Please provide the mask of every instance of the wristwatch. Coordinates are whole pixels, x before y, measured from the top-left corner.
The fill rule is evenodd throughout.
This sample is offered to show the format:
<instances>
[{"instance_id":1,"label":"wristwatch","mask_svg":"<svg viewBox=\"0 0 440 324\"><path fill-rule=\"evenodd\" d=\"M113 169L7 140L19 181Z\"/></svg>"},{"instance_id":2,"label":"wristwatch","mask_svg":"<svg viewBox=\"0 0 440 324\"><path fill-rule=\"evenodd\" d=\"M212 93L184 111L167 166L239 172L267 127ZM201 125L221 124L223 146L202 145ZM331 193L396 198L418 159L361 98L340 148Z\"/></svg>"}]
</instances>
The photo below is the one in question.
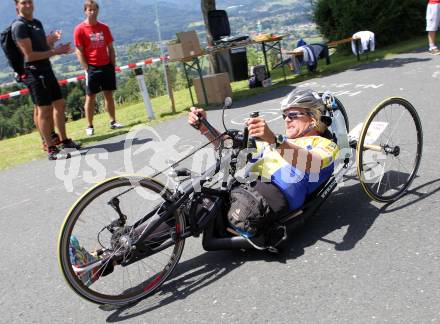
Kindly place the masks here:
<instances>
[{"instance_id":1,"label":"wristwatch","mask_svg":"<svg viewBox=\"0 0 440 324\"><path fill-rule=\"evenodd\" d=\"M275 136L275 147L278 148L287 140L287 136L282 134L279 134Z\"/></svg>"}]
</instances>

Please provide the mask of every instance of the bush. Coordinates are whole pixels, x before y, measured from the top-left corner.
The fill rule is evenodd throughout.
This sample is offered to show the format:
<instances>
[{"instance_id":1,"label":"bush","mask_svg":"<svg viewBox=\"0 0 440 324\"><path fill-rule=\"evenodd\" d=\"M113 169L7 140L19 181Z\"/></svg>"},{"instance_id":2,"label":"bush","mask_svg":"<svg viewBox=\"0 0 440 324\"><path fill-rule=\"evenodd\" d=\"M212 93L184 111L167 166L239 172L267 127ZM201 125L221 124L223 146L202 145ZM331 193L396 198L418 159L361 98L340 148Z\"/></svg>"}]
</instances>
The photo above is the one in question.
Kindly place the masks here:
<instances>
[{"instance_id":1,"label":"bush","mask_svg":"<svg viewBox=\"0 0 440 324\"><path fill-rule=\"evenodd\" d=\"M329 40L337 40L349 37L354 33L359 31L366 30L374 32L376 36L376 43L379 45L385 45L404 40L411 37L425 33L425 16L427 0L391 0L387 1L379 0L317 0L314 12L314 19L322 35Z\"/></svg>"}]
</instances>

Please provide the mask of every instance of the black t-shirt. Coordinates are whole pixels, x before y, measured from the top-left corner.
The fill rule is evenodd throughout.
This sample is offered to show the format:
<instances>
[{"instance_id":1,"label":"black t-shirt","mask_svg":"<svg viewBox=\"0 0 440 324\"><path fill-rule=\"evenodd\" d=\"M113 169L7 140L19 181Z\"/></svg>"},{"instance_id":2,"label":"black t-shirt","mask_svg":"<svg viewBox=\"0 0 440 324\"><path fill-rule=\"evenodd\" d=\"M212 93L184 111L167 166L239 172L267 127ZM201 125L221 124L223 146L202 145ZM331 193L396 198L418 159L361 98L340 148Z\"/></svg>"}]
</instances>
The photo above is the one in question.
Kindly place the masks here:
<instances>
[{"instance_id":1,"label":"black t-shirt","mask_svg":"<svg viewBox=\"0 0 440 324\"><path fill-rule=\"evenodd\" d=\"M44 52L50 50L50 48L47 42L46 35L42 24L39 20L35 19L31 21L27 20L22 17L18 17L12 25L12 37L15 42L18 40L29 38L31 40L32 48L33 52ZM44 60L39 60L38 63L43 65L48 64L50 67L50 62L48 58Z\"/></svg>"}]
</instances>

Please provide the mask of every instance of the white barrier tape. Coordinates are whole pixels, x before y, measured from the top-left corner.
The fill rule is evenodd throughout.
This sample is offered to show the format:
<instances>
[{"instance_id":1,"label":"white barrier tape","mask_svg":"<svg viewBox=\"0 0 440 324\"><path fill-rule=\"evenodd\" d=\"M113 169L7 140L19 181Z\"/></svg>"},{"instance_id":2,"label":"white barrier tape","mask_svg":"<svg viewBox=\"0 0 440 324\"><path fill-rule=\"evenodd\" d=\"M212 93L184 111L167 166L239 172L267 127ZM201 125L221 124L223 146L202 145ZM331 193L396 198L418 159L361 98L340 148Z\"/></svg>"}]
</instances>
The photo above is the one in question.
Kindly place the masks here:
<instances>
[{"instance_id":1,"label":"white barrier tape","mask_svg":"<svg viewBox=\"0 0 440 324\"><path fill-rule=\"evenodd\" d=\"M116 74L124 70L132 69L159 62L166 60L168 60L168 57L161 57L159 58L153 58L147 59L141 62L135 63L130 64L119 67L115 67ZM0 100L4 100L8 99L22 95L28 94L29 92L27 88L21 90L0 95ZM85 79L85 75L80 75L75 77L59 81L60 86L61 85L65 85L69 83L74 83Z\"/></svg>"}]
</instances>

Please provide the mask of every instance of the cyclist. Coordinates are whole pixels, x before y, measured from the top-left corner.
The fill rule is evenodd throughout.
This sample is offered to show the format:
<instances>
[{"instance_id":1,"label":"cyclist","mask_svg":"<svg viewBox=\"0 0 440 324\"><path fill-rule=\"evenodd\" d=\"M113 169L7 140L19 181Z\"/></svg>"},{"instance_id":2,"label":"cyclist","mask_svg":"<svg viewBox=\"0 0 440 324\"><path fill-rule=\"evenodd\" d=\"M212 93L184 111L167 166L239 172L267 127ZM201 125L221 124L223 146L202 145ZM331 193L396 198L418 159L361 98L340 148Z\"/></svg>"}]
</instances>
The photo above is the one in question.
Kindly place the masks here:
<instances>
[{"instance_id":1,"label":"cyclist","mask_svg":"<svg viewBox=\"0 0 440 324\"><path fill-rule=\"evenodd\" d=\"M231 190L230 206L227 217L233 228L240 234L249 238L268 229L273 222L282 215L302 206L307 196L314 191L331 176L339 150L338 146L330 139L325 137L328 133L327 126L321 119L324 106L320 96L315 92L309 89L295 89L281 101L281 110L284 120L285 134L275 134L262 117L249 118L246 122L250 137L257 139L257 147L251 157L249 170L252 174L257 175L257 180L250 183L237 186ZM207 118L206 112L202 109L191 107L188 117L188 123L199 129L202 134L212 140L221 133L213 134L199 121L199 117Z\"/></svg>"}]
</instances>

